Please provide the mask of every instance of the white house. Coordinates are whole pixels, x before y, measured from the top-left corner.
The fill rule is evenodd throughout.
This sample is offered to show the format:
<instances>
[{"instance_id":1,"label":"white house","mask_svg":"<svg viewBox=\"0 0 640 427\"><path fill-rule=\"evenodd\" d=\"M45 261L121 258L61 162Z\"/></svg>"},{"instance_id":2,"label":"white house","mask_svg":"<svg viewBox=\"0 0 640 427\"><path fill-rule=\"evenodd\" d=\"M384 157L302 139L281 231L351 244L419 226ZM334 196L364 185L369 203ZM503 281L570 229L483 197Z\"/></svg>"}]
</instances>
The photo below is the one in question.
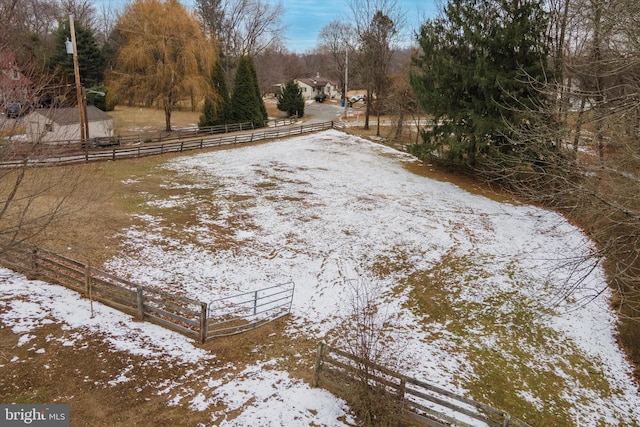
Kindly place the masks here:
<instances>
[{"instance_id":1,"label":"white house","mask_svg":"<svg viewBox=\"0 0 640 427\"><path fill-rule=\"evenodd\" d=\"M335 83L334 85L330 80L320 77L318 73L316 77L308 78L299 78L294 80L300 87L304 100L314 99L319 96L324 95L329 98L337 97L338 93Z\"/></svg>"},{"instance_id":2,"label":"white house","mask_svg":"<svg viewBox=\"0 0 640 427\"><path fill-rule=\"evenodd\" d=\"M74 107L62 108L38 109L33 111L25 117L26 128L27 134L32 141L36 142L45 142L79 140L81 136L80 131L80 121L78 108ZM89 132L88 136L92 138L113 137L114 130L112 117L106 113L94 106L87 106L87 115Z\"/></svg>"}]
</instances>

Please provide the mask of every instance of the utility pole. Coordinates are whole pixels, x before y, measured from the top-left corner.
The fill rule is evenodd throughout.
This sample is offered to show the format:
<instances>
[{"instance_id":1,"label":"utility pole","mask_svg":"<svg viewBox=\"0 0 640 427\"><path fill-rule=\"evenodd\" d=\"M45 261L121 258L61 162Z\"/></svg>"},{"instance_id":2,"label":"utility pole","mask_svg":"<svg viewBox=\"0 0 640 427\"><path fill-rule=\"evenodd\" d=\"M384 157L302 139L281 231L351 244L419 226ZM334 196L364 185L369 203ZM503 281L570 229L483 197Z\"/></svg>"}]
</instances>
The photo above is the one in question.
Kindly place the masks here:
<instances>
[{"instance_id":1,"label":"utility pole","mask_svg":"<svg viewBox=\"0 0 640 427\"><path fill-rule=\"evenodd\" d=\"M80 136L81 140L86 140L88 137L88 121L84 101L83 90L81 84L79 70L76 39L74 21L74 15L70 13L69 18L71 38L71 43L73 58L75 78L79 114ZM69 53L68 44L67 46L67 53Z\"/></svg>"},{"instance_id":2,"label":"utility pole","mask_svg":"<svg viewBox=\"0 0 640 427\"><path fill-rule=\"evenodd\" d=\"M348 115L348 108L349 104L348 93L348 44L345 49L345 78L344 93L345 111L344 116L345 114L345 120L347 119Z\"/></svg>"}]
</instances>

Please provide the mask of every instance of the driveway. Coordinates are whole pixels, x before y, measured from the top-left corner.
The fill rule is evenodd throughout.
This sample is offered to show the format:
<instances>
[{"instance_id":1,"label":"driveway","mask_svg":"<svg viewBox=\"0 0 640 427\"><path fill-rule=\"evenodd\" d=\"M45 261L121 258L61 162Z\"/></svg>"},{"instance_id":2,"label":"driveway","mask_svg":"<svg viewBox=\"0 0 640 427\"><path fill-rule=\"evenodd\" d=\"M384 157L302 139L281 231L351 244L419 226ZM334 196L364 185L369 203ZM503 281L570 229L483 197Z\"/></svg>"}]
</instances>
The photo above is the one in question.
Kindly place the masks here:
<instances>
[{"instance_id":1,"label":"driveway","mask_svg":"<svg viewBox=\"0 0 640 427\"><path fill-rule=\"evenodd\" d=\"M339 120L340 116L344 113L344 108L340 106L339 100L334 101L326 101L322 103L315 102L305 105L305 114L302 120L308 123L318 123L330 121Z\"/></svg>"}]
</instances>

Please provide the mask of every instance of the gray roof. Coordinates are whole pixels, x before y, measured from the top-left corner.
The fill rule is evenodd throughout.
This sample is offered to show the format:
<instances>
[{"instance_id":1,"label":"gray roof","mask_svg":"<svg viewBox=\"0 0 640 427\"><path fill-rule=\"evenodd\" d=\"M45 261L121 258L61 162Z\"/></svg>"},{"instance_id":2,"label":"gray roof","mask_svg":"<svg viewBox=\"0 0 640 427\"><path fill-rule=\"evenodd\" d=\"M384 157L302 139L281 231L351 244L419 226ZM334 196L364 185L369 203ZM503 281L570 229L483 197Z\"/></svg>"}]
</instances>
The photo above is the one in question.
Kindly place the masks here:
<instances>
[{"instance_id":1,"label":"gray roof","mask_svg":"<svg viewBox=\"0 0 640 427\"><path fill-rule=\"evenodd\" d=\"M77 107L69 107L67 108L48 108L35 110L34 113L42 115L46 117L56 124L60 125L79 124L79 111ZM113 119L110 115L106 113L94 106L87 106L87 114L89 122L103 121Z\"/></svg>"},{"instance_id":2,"label":"gray roof","mask_svg":"<svg viewBox=\"0 0 640 427\"><path fill-rule=\"evenodd\" d=\"M301 82L313 88L324 87L328 84L334 85L333 84L330 80L329 80L325 78L317 77L313 78L298 78L297 81Z\"/></svg>"}]
</instances>

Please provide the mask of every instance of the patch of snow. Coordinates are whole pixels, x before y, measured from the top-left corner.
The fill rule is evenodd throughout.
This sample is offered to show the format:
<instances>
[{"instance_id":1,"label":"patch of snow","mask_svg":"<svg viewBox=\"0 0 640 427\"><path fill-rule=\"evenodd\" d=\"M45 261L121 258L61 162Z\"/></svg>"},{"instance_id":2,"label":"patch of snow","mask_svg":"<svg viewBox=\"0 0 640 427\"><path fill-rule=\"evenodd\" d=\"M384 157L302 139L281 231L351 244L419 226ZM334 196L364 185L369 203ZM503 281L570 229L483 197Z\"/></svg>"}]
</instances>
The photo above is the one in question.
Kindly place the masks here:
<instances>
[{"instance_id":1,"label":"patch of snow","mask_svg":"<svg viewBox=\"0 0 640 427\"><path fill-rule=\"evenodd\" d=\"M380 291L379 309L389 320L390 336L387 343L399 368L407 374L462 394L478 374L466 354L472 348L503 352L507 361L515 358L499 346L504 338L495 331L500 330L532 353L523 367L555 375L567 385L562 399L572 407L574 420L591 426L600 423L628 425L637 420L640 403L637 386L630 381L631 369L615 340L616 320L608 305L609 294L601 265L596 267L579 288L565 298L559 298L575 264L567 264L567 254L584 257L594 248L583 233L557 214L531 206L501 203L467 192L450 183L439 182L410 173L403 165L417 160L406 154L335 130L262 144L181 157L169 161L164 167L194 182L193 186L178 184L184 197L147 198L157 215L136 215L141 223L124 232L125 248L105 268L131 280L206 301L293 280L296 286L288 332L326 340L349 320L355 280ZM212 412L212 423L219 426L350 425L354 423L344 402L322 390L314 389L275 367L274 361L235 370L233 366L219 367L229 372L224 379L207 381L205 371L188 374L204 378L206 386L197 392L180 384L189 378L168 381L158 387L173 405L187 405L202 412L223 404L226 411ZM129 316L95 303L96 316L91 319L88 301L63 288L49 285L0 269L0 320L18 334L26 334L54 318L64 330L100 332L114 348L143 356L193 364L216 356L195 346L189 339L149 323L131 322ZM446 264L447 259L457 260L460 268L446 272L446 289L452 303L471 308L463 320L428 318L409 307L410 287L397 288L414 274L428 274ZM588 357L613 392L597 393L575 378L560 354L568 348ZM195 207L196 224L162 229L162 209L173 209L183 203ZM518 327L553 331L547 339L548 349L537 348L518 337ZM538 407L552 405L535 392L536 384L523 384L517 394ZM379 266L393 266L387 275L375 274ZM524 312L532 316L524 325L517 317ZM586 305L582 303L605 289L600 296ZM202 188L212 188L208 198Z\"/></svg>"}]
</instances>

